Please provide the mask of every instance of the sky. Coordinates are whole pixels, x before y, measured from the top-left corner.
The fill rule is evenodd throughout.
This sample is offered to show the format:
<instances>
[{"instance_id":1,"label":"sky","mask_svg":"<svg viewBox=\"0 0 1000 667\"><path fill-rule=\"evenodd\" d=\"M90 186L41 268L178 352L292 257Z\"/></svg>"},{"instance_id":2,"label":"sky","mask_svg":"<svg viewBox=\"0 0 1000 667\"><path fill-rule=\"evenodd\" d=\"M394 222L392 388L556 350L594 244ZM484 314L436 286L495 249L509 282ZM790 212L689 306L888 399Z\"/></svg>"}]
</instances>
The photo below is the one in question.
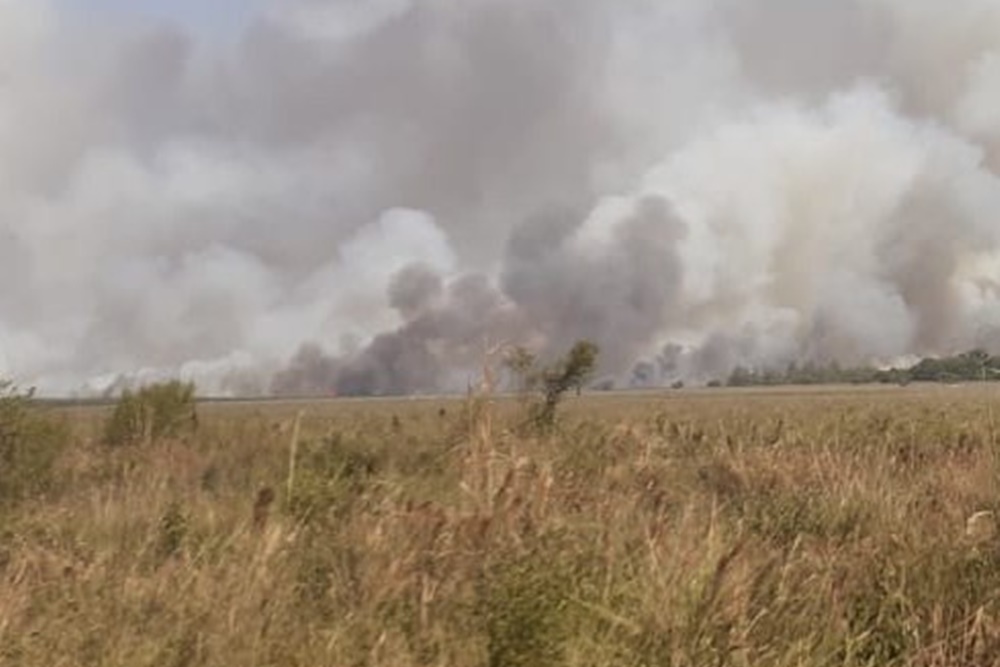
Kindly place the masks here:
<instances>
[{"instance_id":1,"label":"sky","mask_svg":"<svg viewBox=\"0 0 1000 667\"><path fill-rule=\"evenodd\" d=\"M465 389L493 344L520 345L554 356L582 337L600 344L600 376L617 384L700 382L726 376L735 365L783 368L790 363L888 364L982 347L1000 352L1000 8L998 0L316 0L264 0L252 14L245 1L0 0L0 376L54 395L93 394L168 376L196 380L203 394L403 394Z\"/></svg>"}]
</instances>

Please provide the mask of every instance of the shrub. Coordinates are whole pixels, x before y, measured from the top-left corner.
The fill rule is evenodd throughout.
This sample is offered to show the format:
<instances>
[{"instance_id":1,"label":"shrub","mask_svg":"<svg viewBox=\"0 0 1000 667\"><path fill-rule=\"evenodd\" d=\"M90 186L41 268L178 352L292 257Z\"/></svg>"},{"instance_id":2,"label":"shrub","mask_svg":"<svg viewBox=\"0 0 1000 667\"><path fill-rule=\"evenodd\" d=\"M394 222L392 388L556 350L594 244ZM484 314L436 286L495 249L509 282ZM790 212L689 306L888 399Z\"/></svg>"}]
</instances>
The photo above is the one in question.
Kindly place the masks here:
<instances>
[{"instance_id":1,"label":"shrub","mask_svg":"<svg viewBox=\"0 0 1000 667\"><path fill-rule=\"evenodd\" d=\"M152 442L163 438L176 437L192 431L197 427L197 417L194 384L171 381L146 386L135 392L124 390L105 426L105 442L113 446L131 445L143 442Z\"/></svg>"},{"instance_id":2,"label":"shrub","mask_svg":"<svg viewBox=\"0 0 1000 667\"><path fill-rule=\"evenodd\" d=\"M65 432L59 426L42 418L29 405L34 392L21 393L8 381L0 381L0 506L9 506L18 503L31 495L45 492L52 487L54 465L66 442Z\"/></svg>"},{"instance_id":3,"label":"shrub","mask_svg":"<svg viewBox=\"0 0 1000 667\"><path fill-rule=\"evenodd\" d=\"M363 443L348 442L338 433L317 441L304 442L297 461L297 476L290 496L287 500L287 509L297 520L306 523L334 518L349 512L355 500L362 496L372 479L379 473L379 469L384 463L377 452L373 452Z\"/></svg>"},{"instance_id":4,"label":"shrub","mask_svg":"<svg viewBox=\"0 0 1000 667\"><path fill-rule=\"evenodd\" d=\"M501 559L491 567L486 576L484 595L480 602L480 612L483 618L488 642L488 663L490 667L541 667L565 664L564 646L570 635L570 618L566 607L570 583L567 572L553 562L551 553L540 551L518 557Z\"/></svg>"}]
</instances>

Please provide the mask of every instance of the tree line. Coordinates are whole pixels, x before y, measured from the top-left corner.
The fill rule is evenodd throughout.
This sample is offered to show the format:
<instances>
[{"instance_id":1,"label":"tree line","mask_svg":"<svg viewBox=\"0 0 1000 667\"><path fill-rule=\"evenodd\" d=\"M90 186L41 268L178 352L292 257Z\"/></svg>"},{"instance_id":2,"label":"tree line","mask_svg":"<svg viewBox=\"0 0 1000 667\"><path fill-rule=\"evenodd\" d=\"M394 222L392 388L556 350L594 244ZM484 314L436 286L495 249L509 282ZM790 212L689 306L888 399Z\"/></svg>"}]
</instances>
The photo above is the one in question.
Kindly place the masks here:
<instances>
[{"instance_id":1,"label":"tree line","mask_svg":"<svg viewBox=\"0 0 1000 667\"><path fill-rule=\"evenodd\" d=\"M952 356L942 357L926 357L910 367L881 369L872 366L844 367L835 362L825 364L809 363L801 364L791 363L784 370L770 369L754 369L743 366L734 367L725 384L731 387L793 385L838 384L897 384L904 385L914 382L929 382L952 383L976 381L1000 381L1000 356L992 355L983 349L976 349Z\"/></svg>"}]
</instances>

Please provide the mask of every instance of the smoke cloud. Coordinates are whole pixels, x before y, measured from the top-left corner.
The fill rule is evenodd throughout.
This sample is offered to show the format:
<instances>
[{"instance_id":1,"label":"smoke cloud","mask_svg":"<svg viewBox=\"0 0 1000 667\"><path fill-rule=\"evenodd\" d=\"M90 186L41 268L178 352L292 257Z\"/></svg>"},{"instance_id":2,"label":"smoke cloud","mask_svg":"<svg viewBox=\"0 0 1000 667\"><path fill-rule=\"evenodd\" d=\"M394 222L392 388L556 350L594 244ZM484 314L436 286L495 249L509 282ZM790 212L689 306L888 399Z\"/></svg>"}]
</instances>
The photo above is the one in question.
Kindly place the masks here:
<instances>
[{"instance_id":1,"label":"smoke cloud","mask_svg":"<svg viewBox=\"0 0 1000 667\"><path fill-rule=\"evenodd\" d=\"M765 366L797 362L886 363L906 356L1000 347L1000 6L993 0L694 0L546 3L529 0L264 0L225 36L158 19L88 21L60 0L0 0L0 373L50 394L101 393L143 379L180 375L217 394L392 394L463 389L489 345L505 342L556 352L582 336L601 344L602 374L621 382L712 378L737 364Z\"/></svg>"}]
</instances>

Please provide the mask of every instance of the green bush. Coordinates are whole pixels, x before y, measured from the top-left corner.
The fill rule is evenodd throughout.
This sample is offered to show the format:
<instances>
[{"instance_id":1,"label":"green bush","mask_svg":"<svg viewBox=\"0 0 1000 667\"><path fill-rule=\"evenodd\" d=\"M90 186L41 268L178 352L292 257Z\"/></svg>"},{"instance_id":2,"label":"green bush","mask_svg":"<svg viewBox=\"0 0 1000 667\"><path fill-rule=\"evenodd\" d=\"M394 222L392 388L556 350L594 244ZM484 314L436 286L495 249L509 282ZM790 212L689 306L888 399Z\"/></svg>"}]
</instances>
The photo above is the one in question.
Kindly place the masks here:
<instances>
[{"instance_id":1,"label":"green bush","mask_svg":"<svg viewBox=\"0 0 1000 667\"><path fill-rule=\"evenodd\" d=\"M565 645L571 634L570 616L567 606L571 583L567 571L559 567L546 549L518 557L501 559L490 567L486 575L484 594L480 602L480 613L485 623L489 667L542 667L565 664Z\"/></svg>"},{"instance_id":2,"label":"green bush","mask_svg":"<svg viewBox=\"0 0 1000 667\"><path fill-rule=\"evenodd\" d=\"M0 381L0 506L11 506L33 495L47 492L52 486L55 463L67 441L64 429L40 416L30 405L33 392L21 393L8 381Z\"/></svg>"},{"instance_id":3,"label":"green bush","mask_svg":"<svg viewBox=\"0 0 1000 667\"><path fill-rule=\"evenodd\" d=\"M165 438L178 437L195 430L197 426L195 387L193 383L183 383L179 381L170 381L146 386L134 392L128 390L124 391L105 425L105 442L115 447L155 441Z\"/></svg>"}]
</instances>

